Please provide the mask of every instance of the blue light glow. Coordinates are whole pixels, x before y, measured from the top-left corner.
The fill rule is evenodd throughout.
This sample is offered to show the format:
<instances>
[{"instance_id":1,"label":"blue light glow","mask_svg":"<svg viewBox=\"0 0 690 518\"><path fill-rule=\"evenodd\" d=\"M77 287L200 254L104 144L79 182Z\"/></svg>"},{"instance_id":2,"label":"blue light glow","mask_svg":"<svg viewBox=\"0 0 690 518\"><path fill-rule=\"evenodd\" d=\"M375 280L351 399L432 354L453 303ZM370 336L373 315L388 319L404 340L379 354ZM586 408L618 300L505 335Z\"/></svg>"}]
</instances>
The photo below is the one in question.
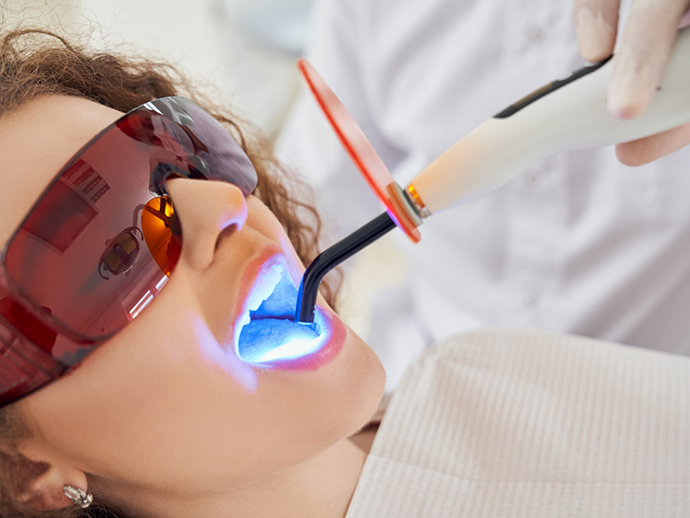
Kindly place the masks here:
<instances>
[{"instance_id":1,"label":"blue light glow","mask_svg":"<svg viewBox=\"0 0 690 518\"><path fill-rule=\"evenodd\" d=\"M297 297L297 289L287 272L283 262L263 268L246 302L247 311L238 321L236 329L238 355L246 362L256 364L299 358L319 350L328 338L326 319L320 309L316 308L314 325L297 323L293 320Z\"/></svg>"}]
</instances>

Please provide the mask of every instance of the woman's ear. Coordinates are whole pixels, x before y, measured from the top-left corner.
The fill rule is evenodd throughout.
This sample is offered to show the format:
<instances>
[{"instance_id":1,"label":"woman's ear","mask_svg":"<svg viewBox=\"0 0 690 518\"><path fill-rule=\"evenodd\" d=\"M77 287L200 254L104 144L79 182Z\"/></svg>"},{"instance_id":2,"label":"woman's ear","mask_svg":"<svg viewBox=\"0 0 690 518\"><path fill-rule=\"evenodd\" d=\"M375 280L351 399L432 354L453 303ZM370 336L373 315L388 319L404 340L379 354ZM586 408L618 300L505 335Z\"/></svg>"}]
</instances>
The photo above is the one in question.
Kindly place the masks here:
<instances>
[{"instance_id":1,"label":"woman's ear","mask_svg":"<svg viewBox=\"0 0 690 518\"><path fill-rule=\"evenodd\" d=\"M11 452L5 447L0 448L1 453L10 468L14 482L15 498L26 506L38 511L69 507L75 504L65 495L64 486L71 486L87 492L87 481L86 474L82 471L62 463L57 463L42 453L40 449L29 443L21 445L18 451Z\"/></svg>"}]
</instances>

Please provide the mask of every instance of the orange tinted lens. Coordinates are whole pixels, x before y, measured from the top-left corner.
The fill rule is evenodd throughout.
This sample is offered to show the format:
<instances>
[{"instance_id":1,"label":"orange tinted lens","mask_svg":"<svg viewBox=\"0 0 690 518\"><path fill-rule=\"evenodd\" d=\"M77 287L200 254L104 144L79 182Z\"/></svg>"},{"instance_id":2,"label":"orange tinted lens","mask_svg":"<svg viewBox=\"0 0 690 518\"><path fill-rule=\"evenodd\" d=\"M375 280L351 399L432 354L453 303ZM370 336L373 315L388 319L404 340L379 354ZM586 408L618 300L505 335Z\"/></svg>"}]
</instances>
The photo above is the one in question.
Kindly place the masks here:
<instances>
[{"instance_id":1,"label":"orange tinted lens","mask_svg":"<svg viewBox=\"0 0 690 518\"><path fill-rule=\"evenodd\" d=\"M142 213L141 223L145 241L151 254L163 272L169 277L174 268L181 252L181 235L175 230L174 209L168 196L151 199L146 205Z\"/></svg>"}]
</instances>

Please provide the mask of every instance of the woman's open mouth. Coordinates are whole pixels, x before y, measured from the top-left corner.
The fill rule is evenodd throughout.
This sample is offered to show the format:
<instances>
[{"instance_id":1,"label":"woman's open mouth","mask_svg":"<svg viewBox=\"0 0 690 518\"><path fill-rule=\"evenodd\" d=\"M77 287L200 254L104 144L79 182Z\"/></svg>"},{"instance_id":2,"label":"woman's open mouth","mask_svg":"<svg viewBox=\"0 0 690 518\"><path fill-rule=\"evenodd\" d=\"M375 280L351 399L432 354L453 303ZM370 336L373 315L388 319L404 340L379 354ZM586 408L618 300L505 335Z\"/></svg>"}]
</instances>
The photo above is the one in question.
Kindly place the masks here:
<instances>
[{"instance_id":1,"label":"woman's open mouth","mask_svg":"<svg viewBox=\"0 0 690 518\"><path fill-rule=\"evenodd\" d=\"M302 324L294 321L295 310L297 298L297 289L287 270L286 258L279 256L274 256L262 266L245 302L242 315L237 319L235 326L236 347L239 357L247 363L258 364L265 364L282 360L292 360L306 356L319 351L329 338L329 326L320 309L316 308L314 325Z\"/></svg>"}]
</instances>

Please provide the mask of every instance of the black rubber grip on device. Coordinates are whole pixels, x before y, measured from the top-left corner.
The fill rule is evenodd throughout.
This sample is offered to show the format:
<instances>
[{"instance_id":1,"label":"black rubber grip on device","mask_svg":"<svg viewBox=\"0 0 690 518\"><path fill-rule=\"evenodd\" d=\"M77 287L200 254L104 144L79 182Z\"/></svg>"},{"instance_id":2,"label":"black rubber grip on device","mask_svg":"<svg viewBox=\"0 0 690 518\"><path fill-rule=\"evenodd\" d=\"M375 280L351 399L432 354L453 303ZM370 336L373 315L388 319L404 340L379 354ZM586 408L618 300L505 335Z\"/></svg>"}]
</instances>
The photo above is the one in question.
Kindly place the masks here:
<instances>
[{"instance_id":1,"label":"black rubber grip on device","mask_svg":"<svg viewBox=\"0 0 690 518\"><path fill-rule=\"evenodd\" d=\"M306 269L299 288L295 317L298 322L309 323L314 322L314 312L319 286L323 278L330 270L384 235L397 226L386 211L368 223L329 248L316 257Z\"/></svg>"},{"instance_id":2,"label":"black rubber grip on device","mask_svg":"<svg viewBox=\"0 0 690 518\"><path fill-rule=\"evenodd\" d=\"M576 80L597 70L609 61L612 56L610 56L604 60L579 69L575 71L568 77L564 79L554 81L536 90L504 109L493 117L500 119L509 117L535 101Z\"/></svg>"}]
</instances>

